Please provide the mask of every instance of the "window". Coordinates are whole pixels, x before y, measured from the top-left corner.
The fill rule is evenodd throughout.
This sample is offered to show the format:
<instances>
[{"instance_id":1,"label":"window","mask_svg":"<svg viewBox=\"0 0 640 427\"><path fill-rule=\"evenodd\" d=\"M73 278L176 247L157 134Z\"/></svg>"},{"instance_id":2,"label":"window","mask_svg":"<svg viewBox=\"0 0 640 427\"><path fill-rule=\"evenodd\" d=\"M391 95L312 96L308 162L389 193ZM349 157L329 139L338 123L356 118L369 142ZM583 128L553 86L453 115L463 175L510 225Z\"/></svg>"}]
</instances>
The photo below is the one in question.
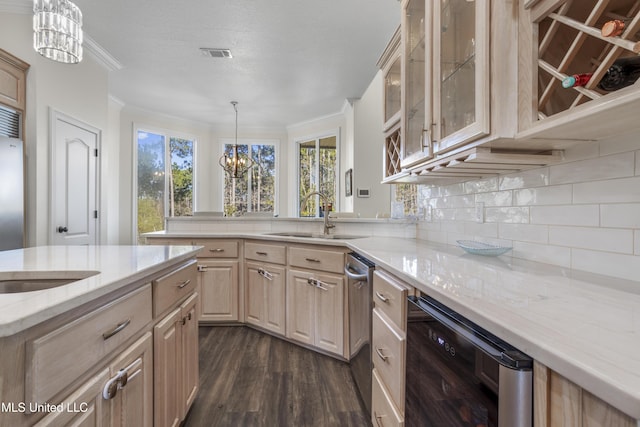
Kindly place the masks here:
<instances>
[{"instance_id":1,"label":"window","mask_svg":"<svg viewBox=\"0 0 640 427\"><path fill-rule=\"evenodd\" d=\"M307 195L317 190L326 196L330 211L336 207L337 193L337 171L338 167L337 160L337 137L333 135L325 137L298 142L298 185L299 193L298 204L300 217L319 217L324 215L322 203L318 196L310 197L302 207L302 203Z\"/></svg>"},{"instance_id":2,"label":"window","mask_svg":"<svg viewBox=\"0 0 640 427\"><path fill-rule=\"evenodd\" d=\"M142 233L164 230L164 218L168 216L191 216L193 212L193 163L194 143L192 139L169 137L161 133L156 133L137 129L137 227L138 239Z\"/></svg>"},{"instance_id":3,"label":"window","mask_svg":"<svg viewBox=\"0 0 640 427\"><path fill-rule=\"evenodd\" d=\"M250 155L254 162L254 166L242 177L233 179L225 172L224 176L224 216L235 216L242 215L248 212L266 212L275 213L277 186L276 178L277 156L276 143L269 141L254 141L245 143L238 143L238 155L245 157ZM233 143L226 143L223 148L226 153L231 154Z\"/></svg>"}]
</instances>

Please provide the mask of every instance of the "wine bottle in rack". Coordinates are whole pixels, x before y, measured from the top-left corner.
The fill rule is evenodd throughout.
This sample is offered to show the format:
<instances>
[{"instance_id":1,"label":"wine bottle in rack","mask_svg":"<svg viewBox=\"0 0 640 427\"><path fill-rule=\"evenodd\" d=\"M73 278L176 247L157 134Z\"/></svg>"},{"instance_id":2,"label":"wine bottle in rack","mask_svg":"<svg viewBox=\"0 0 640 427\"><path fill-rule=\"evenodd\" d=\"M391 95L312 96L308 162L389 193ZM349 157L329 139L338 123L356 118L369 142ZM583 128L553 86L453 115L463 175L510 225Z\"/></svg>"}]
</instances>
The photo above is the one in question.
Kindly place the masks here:
<instances>
[{"instance_id":1,"label":"wine bottle in rack","mask_svg":"<svg viewBox=\"0 0 640 427\"><path fill-rule=\"evenodd\" d=\"M598 84L599 88L605 91L614 91L634 84L640 76L640 56L633 56L631 57L627 57L619 58L612 64Z\"/></svg>"},{"instance_id":2,"label":"wine bottle in rack","mask_svg":"<svg viewBox=\"0 0 640 427\"><path fill-rule=\"evenodd\" d=\"M621 35L624 31L626 24L629 20L627 19L613 19L606 22L602 25L601 29L601 33L603 37L615 37Z\"/></svg>"},{"instance_id":3,"label":"wine bottle in rack","mask_svg":"<svg viewBox=\"0 0 640 427\"><path fill-rule=\"evenodd\" d=\"M588 83L592 76L592 73L584 73L580 74L576 74L568 76L562 80L562 86L565 88L569 88L573 87L584 86Z\"/></svg>"}]
</instances>

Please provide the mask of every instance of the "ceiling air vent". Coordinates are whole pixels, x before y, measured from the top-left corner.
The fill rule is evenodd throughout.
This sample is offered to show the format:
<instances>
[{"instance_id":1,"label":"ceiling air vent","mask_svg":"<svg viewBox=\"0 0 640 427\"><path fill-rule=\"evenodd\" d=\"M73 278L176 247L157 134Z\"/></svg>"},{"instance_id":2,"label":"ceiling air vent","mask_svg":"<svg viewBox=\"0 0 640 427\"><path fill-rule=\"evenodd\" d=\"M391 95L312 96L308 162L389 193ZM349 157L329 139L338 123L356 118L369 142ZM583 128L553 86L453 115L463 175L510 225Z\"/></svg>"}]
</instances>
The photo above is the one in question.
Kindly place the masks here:
<instances>
[{"instance_id":1,"label":"ceiling air vent","mask_svg":"<svg viewBox=\"0 0 640 427\"><path fill-rule=\"evenodd\" d=\"M210 48L200 48L201 53L205 56L215 58L232 58L232 55L230 49Z\"/></svg>"}]
</instances>

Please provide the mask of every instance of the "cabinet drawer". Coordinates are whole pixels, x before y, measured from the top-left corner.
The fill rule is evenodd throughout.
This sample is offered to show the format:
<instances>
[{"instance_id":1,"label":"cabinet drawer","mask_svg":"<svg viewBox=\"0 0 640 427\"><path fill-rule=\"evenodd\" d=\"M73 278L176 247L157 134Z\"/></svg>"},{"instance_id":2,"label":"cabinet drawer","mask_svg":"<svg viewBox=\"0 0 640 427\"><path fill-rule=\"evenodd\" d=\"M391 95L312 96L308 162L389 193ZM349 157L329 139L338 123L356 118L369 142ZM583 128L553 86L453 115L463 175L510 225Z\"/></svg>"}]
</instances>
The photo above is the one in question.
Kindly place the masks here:
<instances>
[{"instance_id":1,"label":"cabinet drawer","mask_svg":"<svg viewBox=\"0 0 640 427\"><path fill-rule=\"evenodd\" d=\"M400 427L404 426L404 419L393 403L388 391L380 378L376 368L372 372L372 409L371 418L373 426L384 427Z\"/></svg>"},{"instance_id":2,"label":"cabinet drawer","mask_svg":"<svg viewBox=\"0 0 640 427\"><path fill-rule=\"evenodd\" d=\"M387 387L392 400L402 413L404 408L405 386L405 361L406 340L405 336L401 332L397 331L393 325L378 309L374 309L372 319L372 358L374 367L376 368L382 381Z\"/></svg>"},{"instance_id":3,"label":"cabinet drawer","mask_svg":"<svg viewBox=\"0 0 640 427\"><path fill-rule=\"evenodd\" d=\"M153 315L155 317L195 290L197 283L197 262L193 260L168 274L153 281Z\"/></svg>"},{"instance_id":4,"label":"cabinet drawer","mask_svg":"<svg viewBox=\"0 0 640 427\"><path fill-rule=\"evenodd\" d=\"M110 354L152 320L151 311L151 287L147 285L123 297L39 338L27 343L25 398L27 402L46 402L77 378L94 366L104 357Z\"/></svg>"},{"instance_id":5,"label":"cabinet drawer","mask_svg":"<svg viewBox=\"0 0 640 427\"><path fill-rule=\"evenodd\" d=\"M198 255L199 258L227 258L238 257L239 253L239 242L236 240L204 239L198 239L193 241L193 244L197 246L203 246L203 248Z\"/></svg>"},{"instance_id":6,"label":"cabinet drawer","mask_svg":"<svg viewBox=\"0 0 640 427\"><path fill-rule=\"evenodd\" d=\"M269 262L269 263L282 264L286 264L286 246L253 242L245 242L245 259Z\"/></svg>"},{"instance_id":7,"label":"cabinet drawer","mask_svg":"<svg viewBox=\"0 0 640 427\"><path fill-rule=\"evenodd\" d=\"M406 325L407 317L406 313L407 305L408 288L402 285L392 277L383 272L375 271L373 282L373 298L374 306L386 314L388 318L396 324L402 331L406 331Z\"/></svg>"},{"instance_id":8,"label":"cabinet drawer","mask_svg":"<svg viewBox=\"0 0 640 427\"><path fill-rule=\"evenodd\" d=\"M322 250L303 247L290 246L289 249L289 264L292 266L318 270L325 272L329 272L343 274L345 261L343 252L327 250Z\"/></svg>"}]
</instances>

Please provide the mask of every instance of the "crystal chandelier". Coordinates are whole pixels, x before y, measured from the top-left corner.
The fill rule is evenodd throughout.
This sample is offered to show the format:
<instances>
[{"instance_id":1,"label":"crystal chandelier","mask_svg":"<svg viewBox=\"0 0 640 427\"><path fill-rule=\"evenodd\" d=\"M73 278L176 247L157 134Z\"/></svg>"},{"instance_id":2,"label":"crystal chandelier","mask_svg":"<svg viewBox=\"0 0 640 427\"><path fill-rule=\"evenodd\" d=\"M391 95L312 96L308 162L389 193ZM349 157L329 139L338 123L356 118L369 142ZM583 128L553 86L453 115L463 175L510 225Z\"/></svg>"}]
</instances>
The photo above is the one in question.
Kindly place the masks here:
<instances>
[{"instance_id":1,"label":"crystal chandelier","mask_svg":"<svg viewBox=\"0 0 640 427\"><path fill-rule=\"evenodd\" d=\"M219 162L220 165L229 176L233 179L241 177L254 165L253 159L249 156L245 156L241 157L238 151L238 146L237 142L238 138L238 118L237 101L232 101L231 104L233 105L235 112L235 141L230 154L226 152L220 157Z\"/></svg>"},{"instance_id":2,"label":"crystal chandelier","mask_svg":"<svg viewBox=\"0 0 640 427\"><path fill-rule=\"evenodd\" d=\"M82 14L79 8L69 0L34 0L34 16L33 20L34 40L34 49L46 58L65 63L76 64L82 60Z\"/></svg>"}]
</instances>

